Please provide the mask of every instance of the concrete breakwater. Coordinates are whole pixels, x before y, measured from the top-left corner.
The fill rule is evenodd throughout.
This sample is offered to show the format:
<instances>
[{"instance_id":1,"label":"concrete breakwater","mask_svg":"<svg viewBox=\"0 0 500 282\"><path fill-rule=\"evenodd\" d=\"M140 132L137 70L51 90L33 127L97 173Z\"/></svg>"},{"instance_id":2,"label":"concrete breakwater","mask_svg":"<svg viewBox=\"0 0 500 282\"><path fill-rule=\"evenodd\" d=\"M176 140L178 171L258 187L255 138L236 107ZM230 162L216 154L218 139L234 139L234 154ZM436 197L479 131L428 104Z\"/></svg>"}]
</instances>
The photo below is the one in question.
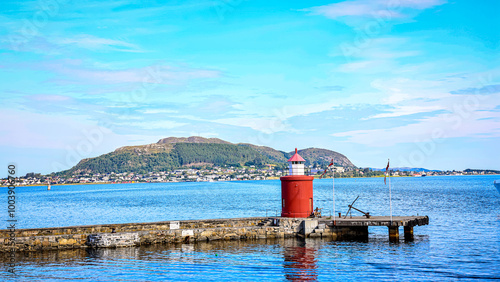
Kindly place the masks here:
<instances>
[{"instance_id":1,"label":"concrete breakwater","mask_svg":"<svg viewBox=\"0 0 500 282\"><path fill-rule=\"evenodd\" d=\"M383 224L372 221L344 226L338 220L335 226L331 218L293 218L271 217L255 217L251 218L217 219L199 220L168 221L149 223L130 223L48 228L6 230L0 230L0 252L25 251L36 251L87 248L106 248L135 246L162 243L183 243L206 242L221 240L237 240L270 239L300 237L328 237L334 240L357 239L368 239L368 226L379 225ZM399 226L412 226L428 224L428 217L415 217L392 225L392 231Z\"/></svg>"}]
</instances>

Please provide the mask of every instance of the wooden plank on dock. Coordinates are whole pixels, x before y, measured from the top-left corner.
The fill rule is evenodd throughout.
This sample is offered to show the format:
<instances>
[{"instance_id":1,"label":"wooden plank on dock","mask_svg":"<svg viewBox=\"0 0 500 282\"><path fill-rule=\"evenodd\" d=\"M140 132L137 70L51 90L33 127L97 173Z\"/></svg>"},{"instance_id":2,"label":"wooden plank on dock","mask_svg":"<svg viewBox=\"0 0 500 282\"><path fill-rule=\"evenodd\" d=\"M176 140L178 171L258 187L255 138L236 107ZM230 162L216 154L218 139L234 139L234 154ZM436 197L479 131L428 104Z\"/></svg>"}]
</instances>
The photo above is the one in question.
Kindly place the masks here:
<instances>
[{"instance_id":1,"label":"wooden plank on dock","mask_svg":"<svg viewBox=\"0 0 500 282\"><path fill-rule=\"evenodd\" d=\"M400 226L409 227L425 225L429 224L429 216L393 216L391 221L391 217L387 216L372 216L369 218L362 216L354 216L356 217L339 218L335 218L335 226L341 227L360 226ZM329 219L330 226L333 220ZM320 219L320 221L328 221L325 219Z\"/></svg>"}]
</instances>

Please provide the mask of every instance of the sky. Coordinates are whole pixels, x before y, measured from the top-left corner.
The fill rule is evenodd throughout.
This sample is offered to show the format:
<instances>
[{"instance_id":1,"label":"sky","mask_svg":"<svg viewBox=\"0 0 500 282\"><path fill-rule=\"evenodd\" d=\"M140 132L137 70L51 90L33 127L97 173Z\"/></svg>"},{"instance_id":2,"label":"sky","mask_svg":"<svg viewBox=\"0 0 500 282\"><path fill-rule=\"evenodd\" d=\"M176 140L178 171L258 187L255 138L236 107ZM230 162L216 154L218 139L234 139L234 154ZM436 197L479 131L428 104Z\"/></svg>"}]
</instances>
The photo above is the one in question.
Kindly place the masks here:
<instances>
[{"instance_id":1,"label":"sky","mask_svg":"<svg viewBox=\"0 0 500 282\"><path fill-rule=\"evenodd\" d=\"M49 173L70 168L84 158L96 157L123 146L150 144L169 136L184 137L193 136L214 137L235 143L253 143L288 152L313 147L325 148L345 154L356 166L384 168L390 158L391 167L421 167L444 170L462 170L467 168L500 169L500 48L499 19L500 1L396 0L306 1L254 1L250 0L170 1L140 0L96 1L50 0L26 1L4 0L0 4L0 165L0 176L7 176L7 164L15 164L19 175L30 172Z\"/></svg>"}]
</instances>

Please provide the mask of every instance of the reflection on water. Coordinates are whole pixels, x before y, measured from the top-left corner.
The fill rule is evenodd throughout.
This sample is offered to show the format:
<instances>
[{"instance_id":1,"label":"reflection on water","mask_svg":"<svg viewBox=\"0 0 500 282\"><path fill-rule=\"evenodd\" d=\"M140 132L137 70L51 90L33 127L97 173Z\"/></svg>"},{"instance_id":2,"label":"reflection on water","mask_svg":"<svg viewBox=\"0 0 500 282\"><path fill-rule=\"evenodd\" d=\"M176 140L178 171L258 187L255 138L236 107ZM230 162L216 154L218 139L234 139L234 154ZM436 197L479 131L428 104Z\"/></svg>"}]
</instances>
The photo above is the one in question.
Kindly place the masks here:
<instances>
[{"instance_id":1,"label":"reflection on water","mask_svg":"<svg viewBox=\"0 0 500 282\"><path fill-rule=\"evenodd\" d=\"M314 242L312 239L307 245L305 241L297 240L288 240L283 243L284 253L284 267L286 278L287 280L296 281L312 281L317 279L317 275L316 268L317 270L315 254L317 250L314 246Z\"/></svg>"},{"instance_id":2,"label":"reflection on water","mask_svg":"<svg viewBox=\"0 0 500 282\"><path fill-rule=\"evenodd\" d=\"M346 281L361 274L389 280L394 271L407 269L411 271L411 265L388 264L384 257L388 256L415 255L419 251L429 250L429 238L425 236L417 236L414 243L390 244L385 236L374 236L370 242L337 242L326 239L290 239L234 241L218 241L170 245L161 244L128 248L104 249L81 249L18 254L16 271L20 277L31 281L68 280L92 281L99 280L150 281L175 280L267 280L312 281L335 277ZM8 278L9 274L1 273L0 278ZM6 263L6 256L1 259Z\"/></svg>"},{"instance_id":3,"label":"reflection on water","mask_svg":"<svg viewBox=\"0 0 500 282\"><path fill-rule=\"evenodd\" d=\"M98 280L114 280L118 277L125 280L144 281L172 279L221 280L254 280L257 276L266 279L300 281L317 279L316 253L321 246L331 241L324 239L307 239L306 241L297 239L275 240L264 240L234 241L217 241L189 244L166 245L161 244L128 248L104 249L82 249L38 252L18 254L16 270L18 276L34 281L62 279L74 279L86 281ZM1 256L2 263L6 263L8 256ZM8 278L8 273L2 273L2 278Z\"/></svg>"}]
</instances>

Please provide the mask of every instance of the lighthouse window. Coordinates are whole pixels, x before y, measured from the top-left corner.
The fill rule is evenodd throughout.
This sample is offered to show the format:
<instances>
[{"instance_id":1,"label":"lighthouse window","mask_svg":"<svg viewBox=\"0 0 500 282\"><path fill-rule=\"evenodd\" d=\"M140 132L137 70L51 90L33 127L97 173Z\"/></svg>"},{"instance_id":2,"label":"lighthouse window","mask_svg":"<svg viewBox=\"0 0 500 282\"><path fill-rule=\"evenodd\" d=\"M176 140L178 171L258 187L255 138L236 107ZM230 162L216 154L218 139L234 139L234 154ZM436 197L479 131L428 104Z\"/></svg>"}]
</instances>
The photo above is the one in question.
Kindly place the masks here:
<instances>
[{"instance_id":1,"label":"lighthouse window","mask_svg":"<svg viewBox=\"0 0 500 282\"><path fill-rule=\"evenodd\" d=\"M283 199L283 203L282 204L284 209L285 205L285 199Z\"/></svg>"}]
</instances>

